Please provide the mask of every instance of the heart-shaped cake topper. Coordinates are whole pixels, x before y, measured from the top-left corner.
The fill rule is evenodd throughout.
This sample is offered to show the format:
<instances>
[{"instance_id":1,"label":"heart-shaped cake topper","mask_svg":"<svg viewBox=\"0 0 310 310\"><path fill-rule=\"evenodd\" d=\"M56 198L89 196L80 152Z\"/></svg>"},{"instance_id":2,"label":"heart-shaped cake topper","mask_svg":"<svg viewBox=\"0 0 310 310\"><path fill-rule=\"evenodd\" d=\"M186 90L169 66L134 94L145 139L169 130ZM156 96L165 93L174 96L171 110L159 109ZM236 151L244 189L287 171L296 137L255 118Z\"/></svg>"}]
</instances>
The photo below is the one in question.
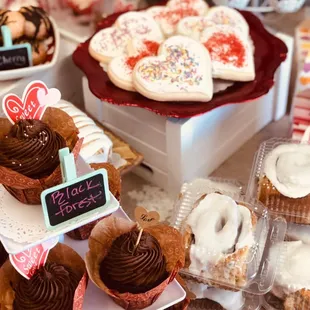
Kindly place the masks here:
<instances>
[{"instance_id":1,"label":"heart-shaped cake topper","mask_svg":"<svg viewBox=\"0 0 310 310\"><path fill-rule=\"evenodd\" d=\"M33 81L27 85L24 91L21 100L16 94L7 94L3 99L2 103L2 107L4 112L8 118L13 124L22 119L41 119L48 105L56 104L61 98L60 90L54 88L50 89L41 81Z\"/></svg>"},{"instance_id":2,"label":"heart-shaped cake topper","mask_svg":"<svg viewBox=\"0 0 310 310\"><path fill-rule=\"evenodd\" d=\"M9 257L11 263L16 270L24 277L29 280L35 272L36 270L45 265L50 249L56 246L59 240L59 236L49 240L43 243L33 247L20 253L14 255L10 254Z\"/></svg>"},{"instance_id":3,"label":"heart-shaped cake topper","mask_svg":"<svg viewBox=\"0 0 310 310\"><path fill-rule=\"evenodd\" d=\"M155 211L152 211L148 212L145 208L138 206L140 207L136 207L135 212L134 211L136 221L140 226L143 229L147 227L153 226L159 223L160 217L159 213Z\"/></svg>"}]
</instances>

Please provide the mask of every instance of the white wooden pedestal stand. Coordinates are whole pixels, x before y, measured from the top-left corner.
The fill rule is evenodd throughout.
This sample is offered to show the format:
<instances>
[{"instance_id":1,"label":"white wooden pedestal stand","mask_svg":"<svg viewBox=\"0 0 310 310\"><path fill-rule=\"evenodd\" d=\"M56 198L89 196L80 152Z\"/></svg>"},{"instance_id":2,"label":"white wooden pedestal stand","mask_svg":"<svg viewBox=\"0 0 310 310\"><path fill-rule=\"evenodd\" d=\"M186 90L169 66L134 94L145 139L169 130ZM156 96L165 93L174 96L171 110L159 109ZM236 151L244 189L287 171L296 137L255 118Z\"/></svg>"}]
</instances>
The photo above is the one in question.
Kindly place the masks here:
<instances>
[{"instance_id":1,"label":"white wooden pedestal stand","mask_svg":"<svg viewBox=\"0 0 310 310\"><path fill-rule=\"evenodd\" d=\"M214 170L257 132L273 120L277 120L285 114L287 102L290 76L292 61L293 38L280 33L276 35L287 44L289 51L287 59L278 70L275 77L275 86L264 96L252 102L223 106L203 115L186 119L177 119L160 116L141 108L117 106L102 102L93 95L89 90L87 78L83 76L83 88L85 108L89 114L117 134L144 155L145 160L142 166L135 169L137 174L172 193L176 193L184 182L196 177L208 175Z\"/></svg>"}]
</instances>

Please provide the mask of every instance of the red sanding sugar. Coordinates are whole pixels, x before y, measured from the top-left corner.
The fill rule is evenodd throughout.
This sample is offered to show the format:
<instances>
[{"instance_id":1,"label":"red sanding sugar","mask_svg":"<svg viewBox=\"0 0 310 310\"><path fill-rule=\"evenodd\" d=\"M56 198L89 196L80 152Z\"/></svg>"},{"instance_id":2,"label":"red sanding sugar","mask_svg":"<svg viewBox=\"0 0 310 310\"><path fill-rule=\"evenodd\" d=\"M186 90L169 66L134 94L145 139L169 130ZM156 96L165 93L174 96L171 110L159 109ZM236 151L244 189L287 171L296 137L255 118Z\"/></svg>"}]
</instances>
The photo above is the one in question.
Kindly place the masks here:
<instances>
[{"instance_id":1,"label":"red sanding sugar","mask_svg":"<svg viewBox=\"0 0 310 310\"><path fill-rule=\"evenodd\" d=\"M133 70L138 61L145 57L154 55L158 55L157 54L159 47L159 43L152 41L143 41L144 46L145 44L145 49L141 51L138 55L130 57L128 57L126 61L126 65L132 70Z\"/></svg>"},{"instance_id":2,"label":"red sanding sugar","mask_svg":"<svg viewBox=\"0 0 310 310\"><path fill-rule=\"evenodd\" d=\"M213 61L219 61L225 64L231 64L237 67L242 67L245 63L246 53L244 45L241 41L236 35L232 34L218 33L214 33L204 44L209 51Z\"/></svg>"}]
</instances>

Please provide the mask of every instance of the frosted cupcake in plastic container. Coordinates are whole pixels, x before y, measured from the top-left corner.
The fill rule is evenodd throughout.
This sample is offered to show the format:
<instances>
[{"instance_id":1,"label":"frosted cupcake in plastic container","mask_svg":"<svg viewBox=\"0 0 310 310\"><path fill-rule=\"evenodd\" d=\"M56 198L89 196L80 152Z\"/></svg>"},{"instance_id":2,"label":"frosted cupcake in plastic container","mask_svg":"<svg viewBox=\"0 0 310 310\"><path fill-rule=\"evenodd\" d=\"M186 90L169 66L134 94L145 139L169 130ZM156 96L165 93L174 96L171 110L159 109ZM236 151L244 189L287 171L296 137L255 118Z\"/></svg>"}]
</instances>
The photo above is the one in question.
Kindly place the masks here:
<instances>
[{"instance_id":1,"label":"frosted cupcake in plastic container","mask_svg":"<svg viewBox=\"0 0 310 310\"><path fill-rule=\"evenodd\" d=\"M270 256L276 256L278 257L276 277L271 292L265 295L263 299L263 304L266 310L303 310L310 309L310 268L308 263L310 255L310 226L306 225L301 225L289 223L285 241L277 243L271 248ZM278 254L280 248L280 256Z\"/></svg>"},{"instance_id":2,"label":"frosted cupcake in plastic container","mask_svg":"<svg viewBox=\"0 0 310 310\"><path fill-rule=\"evenodd\" d=\"M68 147L77 156L80 150L82 140L78 139L78 131L71 117L63 111L53 108L47 108L43 116L42 120L21 120L13 125L6 119L0 119L0 183L19 201L26 204L41 204L40 195L43 190L62 183L62 178L58 153L61 148Z\"/></svg>"},{"instance_id":3,"label":"frosted cupcake in plastic container","mask_svg":"<svg viewBox=\"0 0 310 310\"><path fill-rule=\"evenodd\" d=\"M258 198L274 215L282 216L289 222L293 222L303 224L310 224L310 145L306 143L299 143L286 139L273 138L265 142L260 146L253 168L248 188L247 194L248 198Z\"/></svg>"},{"instance_id":4,"label":"frosted cupcake in plastic container","mask_svg":"<svg viewBox=\"0 0 310 310\"><path fill-rule=\"evenodd\" d=\"M89 251L86 255L86 264L89 275L91 279L101 290L107 294L119 305L125 309L142 309L149 306L155 302L170 282L174 280L179 270L184 264L184 248L182 244L182 238L178 231L171 227L161 224L144 229L139 243L136 249L134 249L139 233L136 224L127 220L111 216L97 224L93 230L89 239Z\"/></svg>"}]
</instances>

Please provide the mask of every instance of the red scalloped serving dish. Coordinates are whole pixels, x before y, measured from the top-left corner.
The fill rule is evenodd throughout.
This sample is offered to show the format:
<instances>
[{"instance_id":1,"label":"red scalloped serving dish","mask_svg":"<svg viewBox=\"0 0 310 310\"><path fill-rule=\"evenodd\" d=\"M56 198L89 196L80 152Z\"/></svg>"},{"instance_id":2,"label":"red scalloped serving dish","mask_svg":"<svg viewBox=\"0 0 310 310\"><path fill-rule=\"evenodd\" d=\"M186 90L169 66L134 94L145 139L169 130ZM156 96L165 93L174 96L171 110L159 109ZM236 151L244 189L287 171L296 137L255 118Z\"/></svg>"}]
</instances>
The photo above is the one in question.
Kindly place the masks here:
<instances>
[{"instance_id":1,"label":"red scalloped serving dish","mask_svg":"<svg viewBox=\"0 0 310 310\"><path fill-rule=\"evenodd\" d=\"M88 50L90 39L78 46L73 55L73 60L78 67L83 71L88 79L90 90L97 98L112 104L138 107L143 108L164 116L179 118L185 118L199 115L207 112L224 105L242 103L258 98L267 93L274 84L274 75L276 70L285 59L288 51L286 45L279 39L267 31L259 19L250 12L240 11L249 24L251 37L255 47L255 52L254 56L256 75L255 80L250 82L237 82L225 90L214 95L213 99L208 102L160 102L149 99L137 93L123 90L115 86L109 79L107 74L102 68L96 60L89 55ZM98 30L112 26L116 19L121 13L108 16L98 24Z\"/></svg>"}]
</instances>

